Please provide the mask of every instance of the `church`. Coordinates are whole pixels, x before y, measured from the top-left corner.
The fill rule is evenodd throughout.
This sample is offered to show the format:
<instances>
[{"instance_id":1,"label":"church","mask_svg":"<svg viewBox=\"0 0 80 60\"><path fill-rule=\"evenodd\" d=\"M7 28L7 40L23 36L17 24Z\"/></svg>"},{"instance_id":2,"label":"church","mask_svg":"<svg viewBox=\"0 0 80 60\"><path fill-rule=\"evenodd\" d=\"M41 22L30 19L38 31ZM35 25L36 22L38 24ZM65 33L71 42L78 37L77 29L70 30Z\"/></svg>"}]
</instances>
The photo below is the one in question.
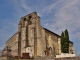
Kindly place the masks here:
<instances>
[{"instance_id":1,"label":"church","mask_svg":"<svg viewBox=\"0 0 80 60\"><path fill-rule=\"evenodd\" d=\"M42 57L50 56L51 57L57 57L55 56L60 55L62 54L61 49L61 36L45 28L41 26L40 21L40 17L36 14L38 13L34 12L32 13L27 15L21 18L18 25L18 30L10 39L6 41L6 45L2 52L2 56L7 56L5 55L9 56L16 57L16 56L30 58L34 58L39 56ZM74 54L74 49L73 42L70 41L69 44L69 54Z\"/></svg>"}]
</instances>

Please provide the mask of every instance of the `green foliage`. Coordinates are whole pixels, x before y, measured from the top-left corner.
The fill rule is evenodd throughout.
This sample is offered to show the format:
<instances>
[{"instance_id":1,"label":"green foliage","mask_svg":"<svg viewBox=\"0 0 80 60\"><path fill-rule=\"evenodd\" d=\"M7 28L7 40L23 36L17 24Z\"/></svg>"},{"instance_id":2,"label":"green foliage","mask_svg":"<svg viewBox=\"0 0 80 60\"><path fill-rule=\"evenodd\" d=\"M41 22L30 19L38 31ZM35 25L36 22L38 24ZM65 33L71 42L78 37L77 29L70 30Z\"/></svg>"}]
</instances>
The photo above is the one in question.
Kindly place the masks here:
<instances>
[{"instance_id":1,"label":"green foliage","mask_svg":"<svg viewBox=\"0 0 80 60\"><path fill-rule=\"evenodd\" d=\"M64 53L69 53L69 34L67 29L63 32L62 30L61 37L61 51Z\"/></svg>"}]
</instances>

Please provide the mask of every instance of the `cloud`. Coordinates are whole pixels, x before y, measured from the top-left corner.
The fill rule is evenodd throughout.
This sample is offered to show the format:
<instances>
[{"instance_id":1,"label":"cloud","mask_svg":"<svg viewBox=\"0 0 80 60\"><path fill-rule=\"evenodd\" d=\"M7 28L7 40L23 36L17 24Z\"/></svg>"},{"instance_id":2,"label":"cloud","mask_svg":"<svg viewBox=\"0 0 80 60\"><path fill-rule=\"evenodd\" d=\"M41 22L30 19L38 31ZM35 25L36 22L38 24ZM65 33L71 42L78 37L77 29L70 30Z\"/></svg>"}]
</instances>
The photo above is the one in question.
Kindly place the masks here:
<instances>
[{"instance_id":1,"label":"cloud","mask_svg":"<svg viewBox=\"0 0 80 60\"><path fill-rule=\"evenodd\" d=\"M64 30L67 28L69 31L71 36L72 35L73 36L74 34L75 38L80 39L76 37L80 34L78 34L80 26L79 27L80 22L79 19L80 21L79 15L80 17L80 10L79 6L80 6L79 2L80 2L79 0L65 0L67 1L61 0L56 0L54 3L50 4L45 4L47 5L41 4L44 6L40 7L37 7L41 5L36 6L32 6L28 4L31 2L24 0L19 0L21 1L15 0L14 0L13 5L16 11L15 17L16 16L18 19L19 22L19 17L20 19L22 15L23 16L27 14L28 13L35 11L37 11L39 16L40 16L42 20L43 21L41 22L46 24L41 24L45 27L46 27L51 30L58 33L58 34L62 33L60 32ZM43 16L47 16L45 18L45 20ZM77 32L77 33L74 32L78 31ZM47 19L50 18L49 20ZM44 0L43 2L45 2Z\"/></svg>"},{"instance_id":2,"label":"cloud","mask_svg":"<svg viewBox=\"0 0 80 60\"><path fill-rule=\"evenodd\" d=\"M6 19L6 20L5 19L1 22L2 24L0 24L0 28L2 28L0 29L0 41L2 41L0 42L0 50L4 48L5 44L6 41L15 33L16 33L17 30L17 23L15 21L11 21ZM5 21L7 21L5 22ZM1 26L2 25L2 27Z\"/></svg>"},{"instance_id":3,"label":"cloud","mask_svg":"<svg viewBox=\"0 0 80 60\"><path fill-rule=\"evenodd\" d=\"M29 13L31 13L31 9L29 5L28 6L28 2L25 1L27 0L18 0L20 1L16 0L10 0L9 3L13 3L9 5L12 5L13 9L14 7L15 12L14 16L18 18L18 19L25 15Z\"/></svg>"},{"instance_id":4,"label":"cloud","mask_svg":"<svg viewBox=\"0 0 80 60\"><path fill-rule=\"evenodd\" d=\"M26 0L18 0L20 1L16 0L11 0L9 1L8 1L10 6L13 7L14 11L14 13L12 13L12 16L14 17L8 17L9 19L6 20L6 18L4 18L5 21L3 22L5 22L4 27L0 29L1 34L0 35L1 39L5 40L9 38L11 36L16 32L18 27L18 23L21 17L23 17L23 16L33 12L36 11L41 18L41 24L45 27L54 32L60 35L62 31L65 31L63 30L68 29L70 33L70 41L71 39L74 43L78 43L75 41L80 41L80 36L79 38L80 34L80 20L79 22L80 18L80 6L79 8L80 4L80 0L49 0L51 1L46 0L42 1L44 0L36 1L34 4L34 1Z\"/></svg>"},{"instance_id":5,"label":"cloud","mask_svg":"<svg viewBox=\"0 0 80 60\"><path fill-rule=\"evenodd\" d=\"M72 34L73 32L77 31L78 28L80 27L79 24L80 24L80 21L79 20L80 20L80 17L79 16L80 16L80 9L79 6L80 4L79 4L79 0L67 0L67 1L63 1L63 0L61 0L55 3L55 4L53 4L48 9L50 8L50 10L48 10L48 11L52 12L52 10L54 9L55 6L57 8L53 17L53 21L52 22L53 22L52 27L51 28L54 27L54 30L56 30L55 28L58 28L58 30L57 31L61 31L65 29L68 28L69 30ZM54 23L54 20L55 20L55 23ZM60 4L60 5L59 4ZM58 5L59 5L59 6Z\"/></svg>"},{"instance_id":6,"label":"cloud","mask_svg":"<svg viewBox=\"0 0 80 60\"><path fill-rule=\"evenodd\" d=\"M45 22L49 24L46 26L46 25L44 26L54 32L55 32L60 35L62 31L65 31L63 30L68 29L70 36L70 40L73 41L75 45L74 44L77 56L79 53L80 55L80 49L77 48L77 46L80 46L80 45L76 45L80 43L77 42L80 42L80 6L79 8L80 4L80 0L59 0L54 3L48 6L43 10L49 13L47 14L51 13L50 14L52 13L53 19L49 20L51 21L51 23Z\"/></svg>"}]
</instances>

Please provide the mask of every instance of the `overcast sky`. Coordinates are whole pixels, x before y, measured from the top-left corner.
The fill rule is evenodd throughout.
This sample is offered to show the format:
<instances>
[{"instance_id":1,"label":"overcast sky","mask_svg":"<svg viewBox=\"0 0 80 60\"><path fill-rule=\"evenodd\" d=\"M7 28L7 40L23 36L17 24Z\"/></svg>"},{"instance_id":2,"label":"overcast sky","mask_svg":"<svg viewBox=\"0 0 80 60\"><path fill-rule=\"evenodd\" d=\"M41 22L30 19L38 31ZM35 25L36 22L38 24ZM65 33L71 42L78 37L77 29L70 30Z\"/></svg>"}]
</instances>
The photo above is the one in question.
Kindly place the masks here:
<instances>
[{"instance_id":1,"label":"overcast sky","mask_svg":"<svg viewBox=\"0 0 80 60\"><path fill-rule=\"evenodd\" d=\"M16 31L17 33L18 27L18 23L20 19L20 18L28 14L36 11L39 16L40 16L41 24L44 27L60 35L62 31L65 31L63 30L68 29L70 38L71 41L74 42L75 53L78 55L80 54L80 0L1 0L0 3L0 50L2 50L4 48L6 40L7 41Z\"/></svg>"}]
</instances>

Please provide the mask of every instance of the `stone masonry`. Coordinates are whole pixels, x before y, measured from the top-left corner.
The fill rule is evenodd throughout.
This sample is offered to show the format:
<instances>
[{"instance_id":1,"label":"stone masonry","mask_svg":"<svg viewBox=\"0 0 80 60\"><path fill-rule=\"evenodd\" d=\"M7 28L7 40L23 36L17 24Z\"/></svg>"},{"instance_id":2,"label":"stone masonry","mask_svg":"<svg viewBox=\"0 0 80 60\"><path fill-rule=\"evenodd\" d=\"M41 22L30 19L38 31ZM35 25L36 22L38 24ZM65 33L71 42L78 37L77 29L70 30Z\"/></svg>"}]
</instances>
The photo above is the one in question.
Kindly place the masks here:
<instances>
[{"instance_id":1,"label":"stone masonry","mask_svg":"<svg viewBox=\"0 0 80 60\"><path fill-rule=\"evenodd\" d=\"M8 53L4 52L8 50L6 49L11 50L10 53L11 51L11 56L14 56L12 57L17 56L23 57L23 54L29 54L30 58L34 58L39 56L43 57L48 56L52 57L56 57L56 55L60 55L61 53L61 47L60 40L61 42L60 37L61 36L57 34L53 32L52 32L45 28L40 25L40 17L36 14L38 13L34 12L32 13L27 15L21 18L18 25L18 30L7 42L6 40L6 44L5 48L4 48L2 53L4 53L2 55L4 56ZM74 43L70 43L70 53L74 53L73 44Z\"/></svg>"}]
</instances>

